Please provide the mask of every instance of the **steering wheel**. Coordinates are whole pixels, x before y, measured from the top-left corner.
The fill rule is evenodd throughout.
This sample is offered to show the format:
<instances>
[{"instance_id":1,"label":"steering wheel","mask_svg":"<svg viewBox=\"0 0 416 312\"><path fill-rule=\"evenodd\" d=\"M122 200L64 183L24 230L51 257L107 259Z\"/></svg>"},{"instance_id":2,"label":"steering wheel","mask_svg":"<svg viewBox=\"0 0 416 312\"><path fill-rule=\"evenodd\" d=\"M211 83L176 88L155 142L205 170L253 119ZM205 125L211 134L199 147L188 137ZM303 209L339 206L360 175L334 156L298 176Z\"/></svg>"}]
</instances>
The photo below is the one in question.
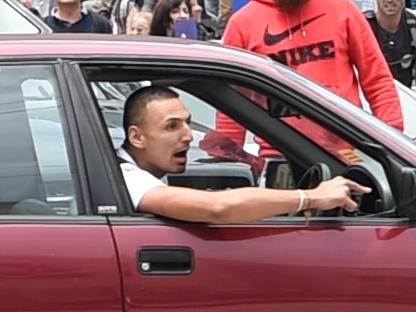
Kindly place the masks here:
<instances>
[{"instance_id":1,"label":"steering wheel","mask_svg":"<svg viewBox=\"0 0 416 312\"><path fill-rule=\"evenodd\" d=\"M330 180L332 178L332 174L330 168L324 163L316 163L305 171L305 172L299 180L296 186L297 189L308 189L317 187L322 181ZM312 213L314 215L321 215L322 211L313 210ZM302 216L303 212L300 212L298 214ZM290 215L296 215L295 213Z\"/></svg>"},{"instance_id":2,"label":"steering wheel","mask_svg":"<svg viewBox=\"0 0 416 312\"><path fill-rule=\"evenodd\" d=\"M332 176L330 169L327 164L321 163L317 163L312 166L306 170L306 171L299 180L296 186L296 188L305 189L313 188L318 186L322 181L331 180Z\"/></svg>"}]
</instances>

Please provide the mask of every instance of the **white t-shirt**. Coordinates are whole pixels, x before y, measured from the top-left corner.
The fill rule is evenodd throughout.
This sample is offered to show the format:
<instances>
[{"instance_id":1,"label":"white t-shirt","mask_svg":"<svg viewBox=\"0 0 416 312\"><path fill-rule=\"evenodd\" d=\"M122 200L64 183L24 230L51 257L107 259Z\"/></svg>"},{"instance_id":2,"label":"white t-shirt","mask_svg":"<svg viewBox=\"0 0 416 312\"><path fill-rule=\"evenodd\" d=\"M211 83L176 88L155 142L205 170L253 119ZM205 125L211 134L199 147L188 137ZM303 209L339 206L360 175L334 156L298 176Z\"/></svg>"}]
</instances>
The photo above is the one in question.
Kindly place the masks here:
<instances>
[{"instance_id":1,"label":"white t-shirt","mask_svg":"<svg viewBox=\"0 0 416 312\"><path fill-rule=\"evenodd\" d=\"M126 163L121 163L120 166L127 187L134 207L135 208L139 207L140 202L145 194L151 189L157 186L166 186L166 184L161 180L157 178L150 173L138 167L134 160L123 148L119 148L117 151L118 156L126 161Z\"/></svg>"}]
</instances>

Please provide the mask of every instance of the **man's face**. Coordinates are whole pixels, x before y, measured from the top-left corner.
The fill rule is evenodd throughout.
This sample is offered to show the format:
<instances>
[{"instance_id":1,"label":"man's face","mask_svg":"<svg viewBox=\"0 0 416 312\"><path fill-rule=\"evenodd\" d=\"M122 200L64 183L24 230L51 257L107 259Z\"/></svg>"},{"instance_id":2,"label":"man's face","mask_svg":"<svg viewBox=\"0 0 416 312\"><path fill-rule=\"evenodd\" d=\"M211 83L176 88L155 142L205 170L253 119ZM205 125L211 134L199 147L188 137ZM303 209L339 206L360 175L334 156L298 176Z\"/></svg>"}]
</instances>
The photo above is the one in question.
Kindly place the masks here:
<instances>
[{"instance_id":1,"label":"man's face","mask_svg":"<svg viewBox=\"0 0 416 312\"><path fill-rule=\"evenodd\" d=\"M275 0L276 4L282 8L282 9L289 10L289 11L292 10L299 8L309 1L310 0Z\"/></svg>"},{"instance_id":2,"label":"man's face","mask_svg":"<svg viewBox=\"0 0 416 312\"><path fill-rule=\"evenodd\" d=\"M393 16L399 14L401 14L401 12L405 5L405 1L403 0L377 0L378 2L378 9L385 15L389 16Z\"/></svg>"},{"instance_id":3,"label":"man's face","mask_svg":"<svg viewBox=\"0 0 416 312\"><path fill-rule=\"evenodd\" d=\"M168 99L153 101L147 105L143 121L140 127L143 144L141 149L139 162L143 169L148 170L159 178L167 173L179 173L185 170L187 159L187 153L189 149L191 140L193 140L192 131L190 127L190 121L191 115L179 98Z\"/></svg>"}]
</instances>

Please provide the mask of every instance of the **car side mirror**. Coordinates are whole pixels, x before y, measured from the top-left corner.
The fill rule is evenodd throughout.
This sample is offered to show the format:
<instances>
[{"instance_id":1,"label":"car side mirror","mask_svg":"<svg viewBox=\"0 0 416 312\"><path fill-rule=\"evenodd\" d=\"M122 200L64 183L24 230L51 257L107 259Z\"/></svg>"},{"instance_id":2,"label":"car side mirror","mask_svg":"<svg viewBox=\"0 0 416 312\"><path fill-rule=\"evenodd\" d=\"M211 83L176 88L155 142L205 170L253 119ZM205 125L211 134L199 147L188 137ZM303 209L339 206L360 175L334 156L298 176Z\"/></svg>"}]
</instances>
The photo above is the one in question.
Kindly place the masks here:
<instances>
[{"instance_id":1,"label":"car side mirror","mask_svg":"<svg viewBox=\"0 0 416 312\"><path fill-rule=\"evenodd\" d=\"M412 224L416 224L416 194L415 190L416 184L416 169L407 167L402 168L401 175L401 185L399 189L398 204L397 202L399 216L407 216Z\"/></svg>"}]
</instances>

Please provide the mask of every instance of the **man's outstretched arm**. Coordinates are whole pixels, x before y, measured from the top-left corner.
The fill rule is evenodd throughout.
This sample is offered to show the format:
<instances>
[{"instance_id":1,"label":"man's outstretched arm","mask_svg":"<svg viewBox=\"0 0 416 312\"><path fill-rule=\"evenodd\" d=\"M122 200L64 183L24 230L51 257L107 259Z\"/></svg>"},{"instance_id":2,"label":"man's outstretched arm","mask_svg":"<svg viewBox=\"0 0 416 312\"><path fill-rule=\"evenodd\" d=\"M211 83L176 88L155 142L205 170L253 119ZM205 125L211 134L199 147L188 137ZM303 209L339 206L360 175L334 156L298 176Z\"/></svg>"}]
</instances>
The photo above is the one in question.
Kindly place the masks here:
<instances>
[{"instance_id":1,"label":"man's outstretched arm","mask_svg":"<svg viewBox=\"0 0 416 312\"><path fill-rule=\"evenodd\" d=\"M297 190L284 190L266 189L251 187L222 191L215 191L211 192L170 186L159 186L151 189L144 195L140 203L140 211L147 212L176 219L188 221L222 223L237 223L254 221L282 214L296 212L301 202L301 193ZM371 189L360 185L350 180L340 177L328 181L322 182L317 188L304 191L304 209L313 208L324 210L340 207L352 212L357 208L357 204L350 198L350 192L369 193Z\"/></svg>"}]
</instances>

